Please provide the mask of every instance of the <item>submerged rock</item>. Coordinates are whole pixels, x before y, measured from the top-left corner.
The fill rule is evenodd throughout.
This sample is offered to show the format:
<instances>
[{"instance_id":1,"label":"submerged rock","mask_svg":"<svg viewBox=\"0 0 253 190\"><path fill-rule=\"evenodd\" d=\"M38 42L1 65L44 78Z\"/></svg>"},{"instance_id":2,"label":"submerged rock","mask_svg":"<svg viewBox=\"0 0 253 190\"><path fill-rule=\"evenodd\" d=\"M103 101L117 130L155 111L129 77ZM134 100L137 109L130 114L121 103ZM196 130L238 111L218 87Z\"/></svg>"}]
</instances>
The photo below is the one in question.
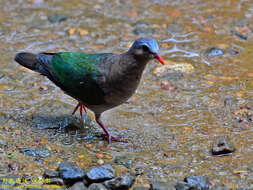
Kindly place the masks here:
<instances>
[{"instance_id":1,"label":"submerged rock","mask_svg":"<svg viewBox=\"0 0 253 190\"><path fill-rule=\"evenodd\" d=\"M88 189L89 190L107 190L107 188L102 184L98 183L94 183L90 185Z\"/></svg>"},{"instance_id":2,"label":"submerged rock","mask_svg":"<svg viewBox=\"0 0 253 190\"><path fill-rule=\"evenodd\" d=\"M48 16L48 20L52 23L54 24L58 24L59 23L67 20L67 17L65 15L56 13L57 14L51 14Z\"/></svg>"},{"instance_id":3,"label":"submerged rock","mask_svg":"<svg viewBox=\"0 0 253 190\"><path fill-rule=\"evenodd\" d=\"M116 156L115 160L114 161L116 164L125 166L127 168L131 169L132 168L133 160L133 159L127 156Z\"/></svg>"},{"instance_id":4,"label":"submerged rock","mask_svg":"<svg viewBox=\"0 0 253 190\"><path fill-rule=\"evenodd\" d=\"M211 48L206 50L205 54L207 55L205 56L212 57L217 56L221 56L224 55L224 51L221 49L214 47Z\"/></svg>"},{"instance_id":5,"label":"submerged rock","mask_svg":"<svg viewBox=\"0 0 253 190\"><path fill-rule=\"evenodd\" d=\"M63 179L65 183L70 184L68 183L72 184L77 181L81 181L84 177L85 176L85 172L84 169L80 168L80 167L73 163L66 162L62 162L59 166L58 170L59 172L59 176Z\"/></svg>"},{"instance_id":6,"label":"submerged rock","mask_svg":"<svg viewBox=\"0 0 253 190\"><path fill-rule=\"evenodd\" d=\"M135 177L130 174L131 173L127 173L123 175L115 178L111 180L105 181L104 184L108 189L115 190L126 190L130 188L133 184L135 180Z\"/></svg>"},{"instance_id":7,"label":"submerged rock","mask_svg":"<svg viewBox=\"0 0 253 190\"><path fill-rule=\"evenodd\" d=\"M233 144L228 137L229 136L217 136L212 146L212 154L215 155L224 155L229 154L235 151L235 148Z\"/></svg>"},{"instance_id":8,"label":"submerged rock","mask_svg":"<svg viewBox=\"0 0 253 190\"><path fill-rule=\"evenodd\" d=\"M20 150L21 153L31 156L35 157L46 158L50 156L50 154L49 149L48 151L45 147L41 146L40 146L38 147L24 148Z\"/></svg>"},{"instance_id":9,"label":"submerged rock","mask_svg":"<svg viewBox=\"0 0 253 190\"><path fill-rule=\"evenodd\" d=\"M208 178L204 176L189 176L191 177L187 177L183 180L187 183L194 187L196 187L197 190L205 190L209 189L210 185L211 185Z\"/></svg>"},{"instance_id":10,"label":"submerged rock","mask_svg":"<svg viewBox=\"0 0 253 190\"><path fill-rule=\"evenodd\" d=\"M103 165L99 167L93 168L89 171L87 173L87 180L91 183L96 183L103 182L107 180L109 180L115 177L116 175L115 171L114 170L111 165L105 164L107 165Z\"/></svg>"}]
</instances>

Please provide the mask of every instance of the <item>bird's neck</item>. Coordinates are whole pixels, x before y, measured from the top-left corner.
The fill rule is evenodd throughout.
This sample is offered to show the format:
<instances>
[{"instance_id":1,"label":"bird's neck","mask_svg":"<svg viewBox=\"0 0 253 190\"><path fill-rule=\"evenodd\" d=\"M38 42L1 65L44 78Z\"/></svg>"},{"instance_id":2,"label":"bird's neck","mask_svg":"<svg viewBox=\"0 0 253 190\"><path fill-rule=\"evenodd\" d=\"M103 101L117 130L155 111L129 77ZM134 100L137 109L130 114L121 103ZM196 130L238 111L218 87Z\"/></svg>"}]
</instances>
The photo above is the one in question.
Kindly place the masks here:
<instances>
[{"instance_id":1,"label":"bird's neck","mask_svg":"<svg viewBox=\"0 0 253 190\"><path fill-rule=\"evenodd\" d=\"M117 62L118 66L114 65L119 68L117 68L120 74L124 77L129 77L127 78L135 77L135 78L139 76L140 78L142 74L148 61L144 60L140 60L131 54L132 53L127 52L120 55L120 59L118 63Z\"/></svg>"},{"instance_id":2,"label":"bird's neck","mask_svg":"<svg viewBox=\"0 0 253 190\"><path fill-rule=\"evenodd\" d=\"M109 60L102 62L111 65L104 70L105 72L106 70L105 79L103 85L102 84L105 94L105 99L107 103L107 104L115 106L119 105L123 103L129 99L138 87L143 71L145 68L147 62L139 62L141 61L134 59L136 58L127 52L122 54L107 57L108 59Z\"/></svg>"}]
</instances>

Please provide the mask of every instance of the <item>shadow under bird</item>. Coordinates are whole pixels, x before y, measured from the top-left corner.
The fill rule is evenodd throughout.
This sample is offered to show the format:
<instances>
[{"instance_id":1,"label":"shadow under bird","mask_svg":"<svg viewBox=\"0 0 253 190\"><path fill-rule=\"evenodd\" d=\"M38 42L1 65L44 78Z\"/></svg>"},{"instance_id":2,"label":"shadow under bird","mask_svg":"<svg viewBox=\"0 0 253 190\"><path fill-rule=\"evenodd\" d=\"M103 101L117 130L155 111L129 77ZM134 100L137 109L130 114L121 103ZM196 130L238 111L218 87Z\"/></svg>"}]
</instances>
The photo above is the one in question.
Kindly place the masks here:
<instances>
[{"instance_id":1,"label":"shadow under bird","mask_svg":"<svg viewBox=\"0 0 253 190\"><path fill-rule=\"evenodd\" d=\"M72 114L74 114L79 107L80 111L80 115L82 119L82 111L86 111L86 107L93 111L95 115L96 121L105 133L104 135L108 140L108 144L112 141L121 141L120 138L112 136L101 120L100 117L103 112L119 105L125 102L130 98L137 88L146 65L151 59L157 59L160 63L164 64L164 61L158 53L159 48L157 43L155 40L148 38L141 38L136 40L127 52L120 54L104 53L92 54L88 54L81 52L42 53L36 54L25 52L18 53L15 57L15 61L27 68L37 72L45 76L58 86L67 94L76 99L78 103Z\"/></svg>"}]
</instances>

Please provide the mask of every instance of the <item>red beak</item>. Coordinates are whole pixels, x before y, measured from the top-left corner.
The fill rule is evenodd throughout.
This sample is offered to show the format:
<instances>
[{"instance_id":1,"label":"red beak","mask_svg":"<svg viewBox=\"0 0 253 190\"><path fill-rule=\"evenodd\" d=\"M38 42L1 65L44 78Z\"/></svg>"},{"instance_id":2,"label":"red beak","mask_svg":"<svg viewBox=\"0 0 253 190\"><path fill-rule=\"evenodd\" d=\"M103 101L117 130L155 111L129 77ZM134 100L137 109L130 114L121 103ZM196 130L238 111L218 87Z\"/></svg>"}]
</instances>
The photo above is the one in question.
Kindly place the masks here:
<instances>
[{"instance_id":1,"label":"red beak","mask_svg":"<svg viewBox=\"0 0 253 190\"><path fill-rule=\"evenodd\" d=\"M161 64L165 65L165 62L160 55L156 54L154 58L158 60Z\"/></svg>"}]
</instances>

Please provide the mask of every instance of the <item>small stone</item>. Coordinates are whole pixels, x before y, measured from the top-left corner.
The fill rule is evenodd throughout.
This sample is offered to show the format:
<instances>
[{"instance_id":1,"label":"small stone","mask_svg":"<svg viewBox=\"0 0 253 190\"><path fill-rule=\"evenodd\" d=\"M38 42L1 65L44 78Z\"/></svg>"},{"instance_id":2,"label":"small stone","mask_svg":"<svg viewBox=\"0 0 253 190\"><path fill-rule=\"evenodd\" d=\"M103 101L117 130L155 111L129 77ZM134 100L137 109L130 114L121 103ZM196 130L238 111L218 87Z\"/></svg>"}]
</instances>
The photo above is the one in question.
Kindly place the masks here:
<instances>
[{"instance_id":1,"label":"small stone","mask_svg":"<svg viewBox=\"0 0 253 190\"><path fill-rule=\"evenodd\" d=\"M194 187L195 186L197 190L205 190L209 189L210 185L211 185L209 181L209 179L204 176L189 176L191 177L187 177L183 180L187 183Z\"/></svg>"},{"instance_id":2,"label":"small stone","mask_svg":"<svg viewBox=\"0 0 253 190\"><path fill-rule=\"evenodd\" d=\"M107 190L107 188L103 185L98 183L94 183L90 185L88 189L89 190Z\"/></svg>"},{"instance_id":3,"label":"small stone","mask_svg":"<svg viewBox=\"0 0 253 190\"><path fill-rule=\"evenodd\" d=\"M175 190L175 186L174 188L175 184L172 182L164 182L156 181L152 181L150 185L151 186L151 190Z\"/></svg>"},{"instance_id":4,"label":"small stone","mask_svg":"<svg viewBox=\"0 0 253 190\"><path fill-rule=\"evenodd\" d=\"M133 162L132 158L131 158L127 156L116 156L115 160L114 161L116 164L125 166L126 168L131 169L132 167Z\"/></svg>"},{"instance_id":5,"label":"small stone","mask_svg":"<svg viewBox=\"0 0 253 190\"><path fill-rule=\"evenodd\" d=\"M66 162L62 162L59 166L58 170L59 172L59 176L63 179L65 183L70 184L68 183L72 184L77 181L81 181L84 177L85 176L85 172L84 169L80 168L80 167L73 163Z\"/></svg>"},{"instance_id":6,"label":"small stone","mask_svg":"<svg viewBox=\"0 0 253 190\"><path fill-rule=\"evenodd\" d=\"M99 167L93 168L89 171L87 173L87 180L92 183L97 183L102 182L106 180L109 180L115 177L116 175L114 170L111 165L105 164L107 165L103 165Z\"/></svg>"},{"instance_id":7,"label":"small stone","mask_svg":"<svg viewBox=\"0 0 253 190\"><path fill-rule=\"evenodd\" d=\"M105 181L104 184L108 189L117 190L126 190L130 188L133 184L135 180L135 177L130 174L131 173L127 173L123 175L115 178L111 180Z\"/></svg>"},{"instance_id":8,"label":"small stone","mask_svg":"<svg viewBox=\"0 0 253 190\"><path fill-rule=\"evenodd\" d=\"M59 177L59 175L58 171L52 170L48 170L47 168L44 172L43 177L46 178L52 178Z\"/></svg>"},{"instance_id":9,"label":"small stone","mask_svg":"<svg viewBox=\"0 0 253 190\"><path fill-rule=\"evenodd\" d=\"M221 49L214 47L211 48L207 50L206 50L205 54L209 57L212 57L224 55L224 51Z\"/></svg>"},{"instance_id":10,"label":"small stone","mask_svg":"<svg viewBox=\"0 0 253 190\"><path fill-rule=\"evenodd\" d=\"M78 182L76 183L69 188L69 190L87 190L88 189L84 184L83 182Z\"/></svg>"},{"instance_id":11,"label":"small stone","mask_svg":"<svg viewBox=\"0 0 253 190\"><path fill-rule=\"evenodd\" d=\"M103 165L104 164L104 160L102 159L98 159L97 163L100 165Z\"/></svg>"},{"instance_id":12,"label":"small stone","mask_svg":"<svg viewBox=\"0 0 253 190\"><path fill-rule=\"evenodd\" d=\"M58 24L59 23L67 20L67 17L65 15L56 13L57 14L52 14L48 16L48 20L52 23L54 24Z\"/></svg>"},{"instance_id":13,"label":"small stone","mask_svg":"<svg viewBox=\"0 0 253 190\"><path fill-rule=\"evenodd\" d=\"M235 151L235 147L234 146L228 137L229 136L217 136L212 146L212 154L215 155L225 155L230 154Z\"/></svg>"}]
</instances>

